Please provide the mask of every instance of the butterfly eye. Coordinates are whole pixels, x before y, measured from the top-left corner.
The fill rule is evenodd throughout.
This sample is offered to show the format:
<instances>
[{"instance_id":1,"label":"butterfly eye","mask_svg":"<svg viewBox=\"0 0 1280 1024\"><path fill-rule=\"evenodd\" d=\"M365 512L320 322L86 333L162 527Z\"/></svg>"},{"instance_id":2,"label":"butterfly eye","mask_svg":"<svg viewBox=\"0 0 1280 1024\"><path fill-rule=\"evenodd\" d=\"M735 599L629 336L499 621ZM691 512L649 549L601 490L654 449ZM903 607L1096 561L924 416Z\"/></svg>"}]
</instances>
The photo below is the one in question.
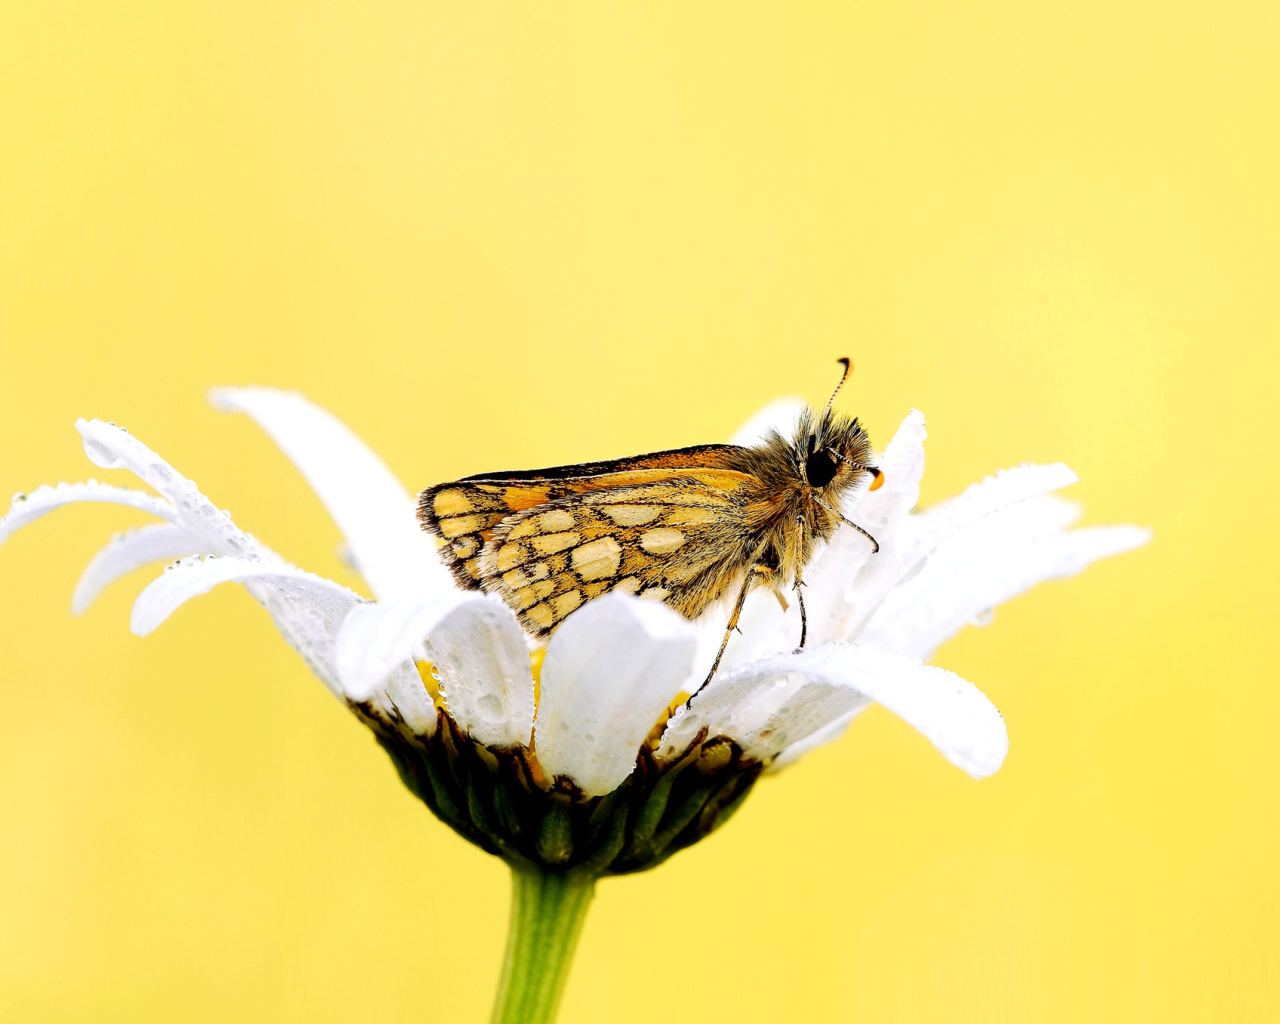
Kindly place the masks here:
<instances>
[{"instance_id":1,"label":"butterfly eye","mask_svg":"<svg viewBox=\"0 0 1280 1024\"><path fill-rule=\"evenodd\" d=\"M839 462L825 449L812 453L807 459L805 465L805 475L810 486L817 488L824 487L835 477Z\"/></svg>"}]
</instances>

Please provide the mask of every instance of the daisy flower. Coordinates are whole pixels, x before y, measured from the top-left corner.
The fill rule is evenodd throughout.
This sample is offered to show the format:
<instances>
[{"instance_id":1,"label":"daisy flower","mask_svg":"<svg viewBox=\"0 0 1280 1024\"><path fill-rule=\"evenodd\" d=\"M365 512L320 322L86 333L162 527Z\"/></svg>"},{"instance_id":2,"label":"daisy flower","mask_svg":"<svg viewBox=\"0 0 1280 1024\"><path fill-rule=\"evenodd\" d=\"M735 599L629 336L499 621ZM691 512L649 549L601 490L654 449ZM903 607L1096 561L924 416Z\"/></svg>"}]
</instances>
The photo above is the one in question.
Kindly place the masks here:
<instances>
[{"instance_id":1,"label":"daisy flower","mask_svg":"<svg viewBox=\"0 0 1280 1024\"><path fill-rule=\"evenodd\" d=\"M341 530L352 562L376 600L295 566L240 528L189 480L122 427L95 420L76 423L89 461L102 468L129 470L148 491L90 481L19 493L0 525L0 544L20 527L65 504L97 501L131 506L155 520L115 537L89 562L72 596L72 612L84 613L106 586L140 566L169 562L133 603L131 629L145 636L185 602L223 582L239 582L256 598L315 675L371 729L411 791L459 834L513 866L511 931L493 1021L552 1021L578 935L598 877L647 869L714 831L733 814L762 775L779 770L839 735L866 707L878 702L910 723L950 762L977 779L998 770L1009 747L1004 721L974 685L926 661L943 641L1035 583L1080 572L1089 562L1145 544L1150 533L1128 525L1071 529L1080 510L1053 494L1077 479L1065 465L1023 466L1000 473L925 511L914 511L924 462L925 419L912 411L878 460L885 485L851 494L842 511L879 540L879 553L856 531L842 527L805 569L809 645L798 651L799 617L767 593L753 595L716 677L698 690L723 635L723 609L691 623L663 605L618 593L597 598L570 616L543 647L531 645L510 609L495 597L458 590L415 518L413 500L377 455L336 418L295 393L260 388L214 390L214 406L251 416L304 475ZM732 440L744 445L795 419L800 403L782 399L763 409Z\"/></svg>"}]
</instances>

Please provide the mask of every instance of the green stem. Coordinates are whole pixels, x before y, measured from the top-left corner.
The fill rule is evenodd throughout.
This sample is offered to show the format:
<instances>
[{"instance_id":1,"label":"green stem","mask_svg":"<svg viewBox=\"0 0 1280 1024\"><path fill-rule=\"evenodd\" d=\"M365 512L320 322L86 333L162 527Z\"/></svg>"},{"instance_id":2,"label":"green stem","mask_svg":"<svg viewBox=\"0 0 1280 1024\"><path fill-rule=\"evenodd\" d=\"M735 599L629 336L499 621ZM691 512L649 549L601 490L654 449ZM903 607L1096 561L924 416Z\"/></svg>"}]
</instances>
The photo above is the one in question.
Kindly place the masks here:
<instances>
[{"instance_id":1,"label":"green stem","mask_svg":"<svg viewBox=\"0 0 1280 1024\"><path fill-rule=\"evenodd\" d=\"M555 1019L579 935L594 892L596 876L572 871L547 871L533 865L513 866L511 912L505 958L490 1024L551 1024Z\"/></svg>"}]
</instances>

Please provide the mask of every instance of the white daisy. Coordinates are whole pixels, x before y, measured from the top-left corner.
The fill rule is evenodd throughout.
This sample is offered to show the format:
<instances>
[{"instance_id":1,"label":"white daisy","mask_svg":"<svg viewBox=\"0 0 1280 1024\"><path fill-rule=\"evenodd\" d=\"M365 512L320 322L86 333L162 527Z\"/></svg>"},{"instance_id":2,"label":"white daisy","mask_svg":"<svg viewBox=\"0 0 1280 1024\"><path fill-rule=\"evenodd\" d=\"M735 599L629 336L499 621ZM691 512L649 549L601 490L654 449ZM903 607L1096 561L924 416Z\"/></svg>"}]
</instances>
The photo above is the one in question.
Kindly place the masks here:
<instances>
[{"instance_id":1,"label":"white daisy","mask_svg":"<svg viewBox=\"0 0 1280 1024\"><path fill-rule=\"evenodd\" d=\"M146 635L186 601L222 582L244 583L322 682L372 728L410 787L443 819L473 842L512 861L616 874L648 867L709 833L733 812L762 771L780 768L840 734L851 719L875 701L915 726L952 763L978 778L998 770L1008 749L1004 722L973 684L923 661L956 631L1037 582L1078 572L1092 561L1145 544L1150 533L1128 525L1068 530L1079 510L1050 493L1076 480L1064 465L1024 466L995 475L929 510L914 512L923 465L924 417L909 414L879 461L885 486L852 495L843 512L879 539L878 555L860 534L843 527L806 570L810 645L798 652L799 617L765 592L753 596L718 675L688 701L722 637L723 612L692 624L662 605L618 594L596 599L568 618L542 651L532 651L512 612L496 598L458 590L415 520L412 499L379 458L338 420L295 393L248 387L213 392L215 406L251 415L304 474L343 532L352 559L377 601L291 565L237 526L186 478L124 429L97 420L77 422L87 455L98 467L128 469L155 493L97 483L61 484L18 496L0 524L0 538L63 504L97 500L132 506L161 520L115 537L88 565L73 595L73 612L83 613L109 583L146 564L178 558L141 592L132 609L132 630ZM795 415L799 404L784 399L761 411L733 440L744 444Z\"/></svg>"},{"instance_id":2,"label":"white daisy","mask_svg":"<svg viewBox=\"0 0 1280 1024\"><path fill-rule=\"evenodd\" d=\"M852 494L842 511L879 539L878 555L864 535L842 527L805 571L810 645L799 652L797 606L784 610L767 591L752 597L718 675L697 693L722 636L724 612L690 623L663 605L620 594L599 597L568 617L542 650L532 650L510 609L496 598L458 590L416 521L412 500L380 459L339 421L297 394L250 387L215 391L215 405L251 415L304 474L345 535L349 555L377 602L289 564L234 523L170 465L119 426L79 420L85 452L98 467L130 470L150 492L97 483L61 484L18 495L0 525L0 543L25 524L67 503L97 501L128 505L159 520L113 538L90 562L73 593L73 613L85 612L105 586L141 566L177 558L138 595L130 619L134 633L148 634L187 600L223 582L240 582L261 602L313 672L371 728L411 790L457 832L512 864L512 914L493 1022L543 1024L553 1020L597 877L646 869L710 833L732 814L764 771L778 769L838 735L870 703L880 703L913 725L951 762L977 778L998 770L1008 749L1005 723L973 684L924 662L941 642L1000 603L1041 581L1078 572L1092 561L1145 544L1150 533L1127 525L1068 530L1079 510L1050 493L1076 480L1066 466L1024 466L997 475L930 509L914 512L923 465L924 420L916 411L908 416L878 462L886 481L878 491ZM760 412L733 440L744 444L793 419L800 403L783 399Z\"/></svg>"}]
</instances>

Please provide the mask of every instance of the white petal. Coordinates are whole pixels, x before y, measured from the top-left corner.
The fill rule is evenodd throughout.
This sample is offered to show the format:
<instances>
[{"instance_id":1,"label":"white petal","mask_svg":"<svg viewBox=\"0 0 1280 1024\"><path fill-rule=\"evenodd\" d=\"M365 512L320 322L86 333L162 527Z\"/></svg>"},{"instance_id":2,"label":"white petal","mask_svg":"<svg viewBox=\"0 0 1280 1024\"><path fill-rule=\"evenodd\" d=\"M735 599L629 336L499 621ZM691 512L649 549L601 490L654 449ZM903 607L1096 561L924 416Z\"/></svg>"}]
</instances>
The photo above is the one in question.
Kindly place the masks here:
<instances>
[{"instance_id":1,"label":"white petal","mask_svg":"<svg viewBox=\"0 0 1280 1024\"><path fill-rule=\"evenodd\" d=\"M199 542L182 528L169 523L155 523L142 526L114 536L91 560L80 577L72 596L72 614L79 615L87 611L104 589L112 583L137 569L156 562L165 562L187 556L203 553Z\"/></svg>"},{"instance_id":2,"label":"white petal","mask_svg":"<svg viewBox=\"0 0 1280 1024\"><path fill-rule=\"evenodd\" d=\"M385 681L388 675L407 660L427 658L436 666L450 715L463 728L483 744L502 747L529 743L533 714L533 684L527 643L510 609L493 597L464 597L460 594L451 602L393 602L356 606L344 621L337 641L336 660L345 693L353 700L363 700Z\"/></svg>"},{"instance_id":3,"label":"white petal","mask_svg":"<svg viewBox=\"0 0 1280 1024\"><path fill-rule=\"evenodd\" d=\"M437 716L435 703L425 687L416 667L409 663L402 663L390 674L383 692L374 694L373 699L387 710L394 710L411 730L418 735L433 735L437 725Z\"/></svg>"},{"instance_id":4,"label":"white petal","mask_svg":"<svg viewBox=\"0 0 1280 1024\"><path fill-rule=\"evenodd\" d=\"M860 640L926 660L938 646L991 609L1044 581L1076 575L1094 561L1140 547L1150 540L1150 531L1130 526L1106 526L1064 531L1062 527L1075 518L1075 506L1059 499L1041 496L1004 510L957 533L939 546L918 575L893 589L860 633Z\"/></svg>"},{"instance_id":5,"label":"white petal","mask_svg":"<svg viewBox=\"0 0 1280 1024\"><path fill-rule=\"evenodd\" d=\"M227 513L219 511L191 480L184 477L163 459L123 429L98 420L87 421L82 419L75 424L81 434L86 453L95 464L107 468L126 468L169 500L175 514L167 516L200 541L202 549L225 556L276 559L274 553L235 526Z\"/></svg>"},{"instance_id":6,"label":"white petal","mask_svg":"<svg viewBox=\"0 0 1280 1024\"><path fill-rule=\"evenodd\" d=\"M841 738L852 722L866 707L861 707L844 715L801 740L786 747L769 766L767 772L776 772L790 766L812 751L822 746L832 743Z\"/></svg>"},{"instance_id":7,"label":"white petal","mask_svg":"<svg viewBox=\"0 0 1280 1024\"><path fill-rule=\"evenodd\" d=\"M303 474L345 536L351 554L365 580L380 600L424 597L439 589L453 589L449 574L437 554L435 542L419 528L411 498L381 458L340 420L297 393L259 387L214 389L210 394L211 403L225 411L243 411L253 418Z\"/></svg>"},{"instance_id":8,"label":"white petal","mask_svg":"<svg viewBox=\"0 0 1280 1024\"><path fill-rule=\"evenodd\" d=\"M538 758L549 776L569 776L586 795L602 795L613 790L632 772L641 743L680 688L689 671L695 648L694 629L686 620L663 605L613 593L591 602L565 620L550 640L541 675L541 694L535 730Z\"/></svg>"},{"instance_id":9,"label":"white petal","mask_svg":"<svg viewBox=\"0 0 1280 1024\"><path fill-rule=\"evenodd\" d=\"M128 432L105 422L78 420L77 424L89 459L106 468L126 468L168 498L174 513L173 520L199 541L202 549L223 557L204 563L184 564L148 586L135 603L132 623L136 632L144 633L153 629L182 602L220 582L238 580L265 606L288 643L300 653L313 672L336 694L342 695L334 658L334 643L340 624L353 605L364 599L335 583L286 565L274 552L237 527L226 512L219 511L195 485Z\"/></svg>"},{"instance_id":10,"label":"white petal","mask_svg":"<svg viewBox=\"0 0 1280 1024\"><path fill-rule=\"evenodd\" d=\"M752 662L716 678L694 697L689 707L679 708L664 731L658 757L668 760L682 755L705 728L709 737L726 736L736 741L748 757L767 762L781 751L866 706L871 702L854 688L784 668L784 655Z\"/></svg>"},{"instance_id":11,"label":"white petal","mask_svg":"<svg viewBox=\"0 0 1280 1024\"><path fill-rule=\"evenodd\" d=\"M355 606L342 624L336 643L336 664L344 691L353 701L364 700L384 683L390 673L401 663L426 658L423 642L426 635L456 603L398 601L373 604L363 603Z\"/></svg>"},{"instance_id":12,"label":"white petal","mask_svg":"<svg viewBox=\"0 0 1280 1024\"><path fill-rule=\"evenodd\" d=\"M729 443L742 446L751 446L759 443L772 431L776 431L784 437L790 440L801 412L808 404L800 397L781 397L766 404L739 427L731 437Z\"/></svg>"},{"instance_id":13,"label":"white petal","mask_svg":"<svg viewBox=\"0 0 1280 1024\"><path fill-rule=\"evenodd\" d=\"M426 652L439 672L446 708L455 722L479 742L491 748L530 744L534 713L534 688L528 644L512 611L497 598L487 597L466 602L452 611L429 632Z\"/></svg>"},{"instance_id":14,"label":"white petal","mask_svg":"<svg viewBox=\"0 0 1280 1024\"><path fill-rule=\"evenodd\" d=\"M846 593L847 606L833 637L819 635L819 639L862 639L865 625L890 593L923 570L935 549L950 536L995 514L1075 482L1079 478L1066 466L1060 463L1048 465L1026 465L1002 471L970 487L960 495L932 507L919 514L903 518L882 553L869 560L854 579Z\"/></svg>"},{"instance_id":15,"label":"white petal","mask_svg":"<svg viewBox=\"0 0 1280 1024\"><path fill-rule=\"evenodd\" d=\"M128 506L172 522L176 520L176 511L167 502L148 493L89 481L75 484L61 483L53 487L42 486L32 493L14 495L11 509L0 521L0 543L4 542L15 531L59 507L78 502L102 502Z\"/></svg>"},{"instance_id":16,"label":"white petal","mask_svg":"<svg viewBox=\"0 0 1280 1024\"><path fill-rule=\"evenodd\" d=\"M152 631L187 600L204 593L223 582L241 582L266 605L286 640L300 653L313 672L336 694L342 693L336 670L333 647L340 625L354 605L364 600L353 592L329 580L289 566L258 560L225 557L188 560L176 563L145 588L134 603L130 628L140 636Z\"/></svg>"},{"instance_id":17,"label":"white petal","mask_svg":"<svg viewBox=\"0 0 1280 1024\"><path fill-rule=\"evenodd\" d=\"M918 535L914 538L916 545L926 552L936 547L942 540L1000 510L1038 496L1051 493L1078 482L1078 475L1063 463L1045 465L1027 464L999 471L979 482L971 485L959 495L936 504L923 511L918 518Z\"/></svg>"},{"instance_id":18,"label":"white petal","mask_svg":"<svg viewBox=\"0 0 1280 1024\"><path fill-rule=\"evenodd\" d=\"M881 703L921 732L948 760L977 779L993 773L1002 765L1008 744L1004 722L990 701L973 685L950 672L890 652L861 645L831 644L754 663L714 681L693 699L691 709L673 717L660 747L660 756L675 756L704 725L711 735L725 735L738 741L750 754L766 758L831 726L869 701Z\"/></svg>"}]
</instances>

